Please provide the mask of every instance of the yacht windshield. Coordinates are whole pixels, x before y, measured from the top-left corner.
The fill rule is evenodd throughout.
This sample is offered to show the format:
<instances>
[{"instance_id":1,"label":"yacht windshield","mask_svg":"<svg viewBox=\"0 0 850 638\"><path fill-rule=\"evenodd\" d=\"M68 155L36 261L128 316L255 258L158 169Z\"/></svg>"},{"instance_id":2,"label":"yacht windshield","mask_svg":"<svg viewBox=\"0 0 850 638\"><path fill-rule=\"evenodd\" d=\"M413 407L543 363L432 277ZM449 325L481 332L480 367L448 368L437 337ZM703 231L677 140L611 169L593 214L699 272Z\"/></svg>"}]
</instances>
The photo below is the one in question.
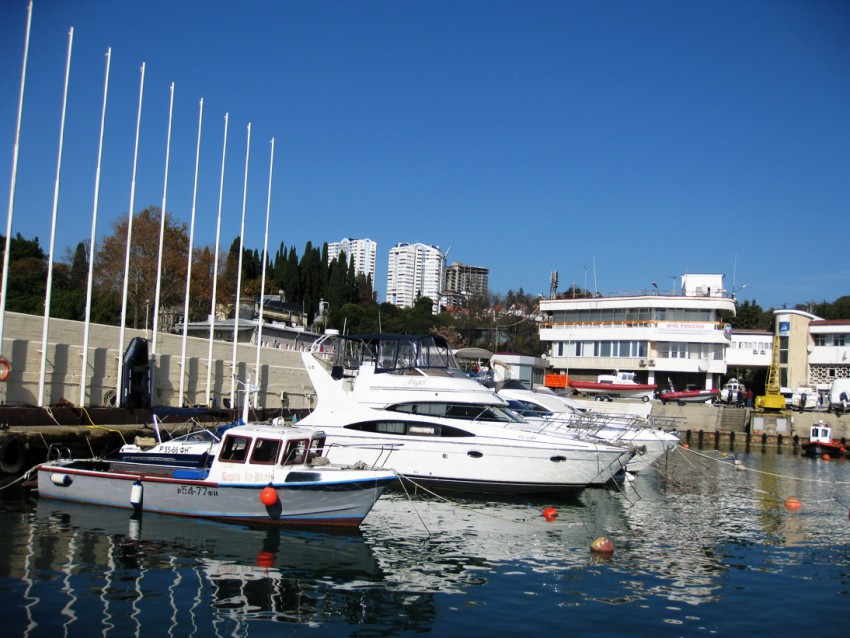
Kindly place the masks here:
<instances>
[{"instance_id":1,"label":"yacht windshield","mask_svg":"<svg viewBox=\"0 0 850 638\"><path fill-rule=\"evenodd\" d=\"M388 410L434 417L473 421L508 423L524 422L522 418L510 409L506 409L500 406L463 403L429 402L400 403L389 407Z\"/></svg>"},{"instance_id":2,"label":"yacht windshield","mask_svg":"<svg viewBox=\"0 0 850 638\"><path fill-rule=\"evenodd\" d=\"M409 371L415 369L426 371L440 370L447 371L458 368L447 341L442 337L431 335L378 334L374 335L343 337L339 339L343 342L334 350L336 358L335 364L349 369L358 367L362 363L373 363L377 372L381 373Z\"/></svg>"}]
</instances>

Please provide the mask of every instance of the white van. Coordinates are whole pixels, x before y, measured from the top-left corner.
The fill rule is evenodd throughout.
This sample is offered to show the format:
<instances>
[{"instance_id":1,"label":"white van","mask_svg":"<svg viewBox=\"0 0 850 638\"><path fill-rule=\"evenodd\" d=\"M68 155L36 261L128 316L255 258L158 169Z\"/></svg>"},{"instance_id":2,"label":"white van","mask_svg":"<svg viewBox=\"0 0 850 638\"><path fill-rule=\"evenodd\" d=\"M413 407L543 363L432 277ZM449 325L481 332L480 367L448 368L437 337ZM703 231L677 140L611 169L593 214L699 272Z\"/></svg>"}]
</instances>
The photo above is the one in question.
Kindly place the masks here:
<instances>
[{"instance_id":1,"label":"white van","mask_svg":"<svg viewBox=\"0 0 850 638\"><path fill-rule=\"evenodd\" d=\"M850 411L850 378L845 378L841 379L835 379L832 383L829 393L829 410L837 414Z\"/></svg>"}]
</instances>

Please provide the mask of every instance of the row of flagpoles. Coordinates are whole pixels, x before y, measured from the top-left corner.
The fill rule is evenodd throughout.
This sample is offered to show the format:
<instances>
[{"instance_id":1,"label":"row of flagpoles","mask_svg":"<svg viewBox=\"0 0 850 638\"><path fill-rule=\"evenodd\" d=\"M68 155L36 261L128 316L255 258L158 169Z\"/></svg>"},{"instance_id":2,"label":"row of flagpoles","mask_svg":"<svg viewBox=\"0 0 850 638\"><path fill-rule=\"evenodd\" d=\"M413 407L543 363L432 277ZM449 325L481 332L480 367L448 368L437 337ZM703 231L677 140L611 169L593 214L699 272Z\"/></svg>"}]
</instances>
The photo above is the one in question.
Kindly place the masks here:
<instances>
[{"instance_id":1,"label":"row of flagpoles","mask_svg":"<svg viewBox=\"0 0 850 638\"><path fill-rule=\"evenodd\" d=\"M44 407L51 292L65 120L74 31L72 26L69 33L57 164L54 191L42 338L39 386L37 404ZM89 397L87 383L93 276L102 154L107 107L111 54L111 48L106 51L106 65L94 194L83 342L80 405L87 405ZM31 0L27 10L27 20L14 147L0 298L0 357L4 337L9 261L28 54L31 29L33 4ZM120 333L118 349L116 398L120 402L123 367L132 232L136 187L136 179L145 77L145 63L142 63L136 126L123 283ZM162 199L152 342L150 351L152 383L155 383L159 324L161 283L174 98L174 82L171 82L164 178ZM183 402L186 376L186 349L195 222L204 102L202 97L199 110L184 309L180 370L179 399ZM212 389L213 344L217 299L218 264L229 118L227 112L224 116L224 139L222 151L215 244L215 254L210 315L205 404L210 405ZM251 124L248 122L241 217L238 276L237 280L231 368L230 404L235 405L236 391L237 349L246 212L251 134ZM272 137L261 280L261 291L265 290L272 180L275 142ZM260 302L254 380L260 381L260 351L262 340L263 306Z\"/></svg>"}]
</instances>

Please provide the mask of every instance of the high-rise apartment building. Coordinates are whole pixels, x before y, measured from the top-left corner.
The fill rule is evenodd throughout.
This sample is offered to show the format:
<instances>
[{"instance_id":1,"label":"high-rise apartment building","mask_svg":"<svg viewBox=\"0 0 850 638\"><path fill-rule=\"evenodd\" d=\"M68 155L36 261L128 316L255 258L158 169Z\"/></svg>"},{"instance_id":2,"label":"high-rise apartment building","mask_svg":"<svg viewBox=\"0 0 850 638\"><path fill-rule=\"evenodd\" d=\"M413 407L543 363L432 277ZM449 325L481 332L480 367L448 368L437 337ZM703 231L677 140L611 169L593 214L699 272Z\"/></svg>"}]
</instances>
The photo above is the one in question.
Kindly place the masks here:
<instances>
[{"instance_id":1,"label":"high-rise apartment building","mask_svg":"<svg viewBox=\"0 0 850 638\"><path fill-rule=\"evenodd\" d=\"M489 291L489 268L471 266L456 262L445 268L444 285L444 294L449 297L460 300L467 300L473 297L486 297Z\"/></svg>"},{"instance_id":2,"label":"high-rise apartment building","mask_svg":"<svg viewBox=\"0 0 850 638\"><path fill-rule=\"evenodd\" d=\"M343 251L349 260L349 264L353 264L356 273L370 276L374 287L377 243L370 239L353 239L345 238L338 242L328 243L328 256L329 262L338 257Z\"/></svg>"},{"instance_id":3,"label":"high-rise apartment building","mask_svg":"<svg viewBox=\"0 0 850 638\"><path fill-rule=\"evenodd\" d=\"M429 297L434 303L434 314L439 313L440 297L443 280L444 257L439 247L422 244L399 243L389 250L387 285L385 301L402 308L412 307L418 297Z\"/></svg>"}]
</instances>

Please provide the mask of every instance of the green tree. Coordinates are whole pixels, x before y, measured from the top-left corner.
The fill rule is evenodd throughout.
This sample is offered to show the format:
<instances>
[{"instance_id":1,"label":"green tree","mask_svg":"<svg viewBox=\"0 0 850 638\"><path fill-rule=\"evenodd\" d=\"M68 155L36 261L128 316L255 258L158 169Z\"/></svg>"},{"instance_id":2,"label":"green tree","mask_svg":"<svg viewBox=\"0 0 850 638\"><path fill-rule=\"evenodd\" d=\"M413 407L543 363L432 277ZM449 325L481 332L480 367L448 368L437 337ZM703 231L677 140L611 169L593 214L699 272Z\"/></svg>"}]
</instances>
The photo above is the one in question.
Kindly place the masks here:
<instances>
[{"instance_id":1,"label":"green tree","mask_svg":"<svg viewBox=\"0 0 850 638\"><path fill-rule=\"evenodd\" d=\"M6 310L30 314L43 314L47 272L47 258L39 244L38 238L31 240L26 240L19 233L11 239L10 245L9 266L7 281L7 300ZM5 237L2 237L2 245L5 246Z\"/></svg>"},{"instance_id":2,"label":"green tree","mask_svg":"<svg viewBox=\"0 0 850 638\"><path fill-rule=\"evenodd\" d=\"M759 329L766 330L772 328L772 318L771 313L766 313L758 303L754 300L746 300L737 305L737 309L736 316L729 321L733 328L742 329Z\"/></svg>"}]
</instances>

